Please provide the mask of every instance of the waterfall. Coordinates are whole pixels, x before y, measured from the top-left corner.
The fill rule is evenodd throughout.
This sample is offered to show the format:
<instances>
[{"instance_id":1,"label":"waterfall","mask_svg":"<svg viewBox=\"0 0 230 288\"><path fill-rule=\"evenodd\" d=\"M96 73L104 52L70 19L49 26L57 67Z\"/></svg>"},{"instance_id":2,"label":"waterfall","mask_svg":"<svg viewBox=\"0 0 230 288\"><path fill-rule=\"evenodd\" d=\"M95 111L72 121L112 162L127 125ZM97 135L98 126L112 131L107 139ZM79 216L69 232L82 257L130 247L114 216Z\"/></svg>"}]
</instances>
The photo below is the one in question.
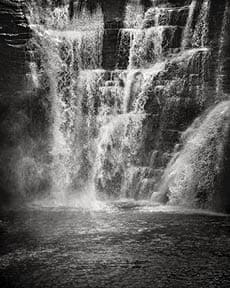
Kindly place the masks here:
<instances>
[{"instance_id":1,"label":"waterfall","mask_svg":"<svg viewBox=\"0 0 230 288\"><path fill-rule=\"evenodd\" d=\"M93 95L84 95L80 93L82 84L82 77L87 77L86 90L89 90L97 76L97 69L101 69L102 62L103 18L99 8L93 16L84 12L84 14L71 20L68 19L68 11L67 7L56 8L53 10L48 8L44 11L37 11L38 7L35 5L31 7L31 14L29 18L30 25L35 34L31 44L33 55L31 65L31 71L36 87L42 88L46 84L48 92L45 96L51 107L49 114L50 122L49 145L50 149L49 153L52 160L49 164L49 172L51 179L51 196L58 203L65 203L72 194L78 195L85 194L95 194L89 183L90 173L91 157L92 149L89 144L93 137L94 121L94 102ZM37 67L37 76L34 75L35 67ZM45 78L47 82L43 82Z\"/></svg>"},{"instance_id":2,"label":"waterfall","mask_svg":"<svg viewBox=\"0 0 230 288\"><path fill-rule=\"evenodd\" d=\"M141 1L129 1L131 2L127 4L125 13L124 26L126 28L139 28L142 24L144 12L143 6L138 3Z\"/></svg>"},{"instance_id":3,"label":"waterfall","mask_svg":"<svg viewBox=\"0 0 230 288\"><path fill-rule=\"evenodd\" d=\"M197 2L196 0L192 0L192 1L189 8L189 12L186 25L184 31L183 39L182 44L182 48L185 49L189 44L191 38L191 34L193 17L194 15Z\"/></svg>"},{"instance_id":4,"label":"waterfall","mask_svg":"<svg viewBox=\"0 0 230 288\"><path fill-rule=\"evenodd\" d=\"M69 20L67 6L41 9L33 3L28 18L34 35L31 41L31 59L30 66L32 82L35 90L41 91L46 102L49 131L46 141L48 146L47 157L44 166L51 180L51 197L57 202L62 204L79 201L83 198L88 201L128 198L143 199L161 200L170 204L177 204L207 208L215 208L213 204L217 187L212 177L208 178L206 183L207 189L200 185L198 171L205 169L217 177L223 154L226 131L224 127L228 118L228 102L221 103L209 111L209 107L214 104L215 91L210 92L212 77L209 63L213 56L209 40L209 16L211 8L211 0L199 1L184 1L184 6L164 1L153 1L153 5L146 12L138 1L130 1L126 7L122 28L118 24L119 33L111 33L118 36L118 47L113 60L104 38L110 26L108 22L104 27L105 18L100 7L92 14L85 11ZM105 66L116 59L113 70L106 70ZM218 167L213 167L214 152L217 148L216 161ZM219 132L222 140L218 143ZM190 182L191 177L196 180ZM197 118L201 114L205 116Z\"/></svg>"},{"instance_id":5,"label":"waterfall","mask_svg":"<svg viewBox=\"0 0 230 288\"><path fill-rule=\"evenodd\" d=\"M183 142L182 150L176 151L164 174L163 184L160 189L160 194L154 193L151 199L157 199L163 201L167 201L171 204L181 205L189 207L217 210L221 210L221 180L222 182L221 174L226 167L223 166L224 152L229 139L230 101L222 102L202 117L197 118L194 122L182 135L181 141Z\"/></svg>"},{"instance_id":6,"label":"waterfall","mask_svg":"<svg viewBox=\"0 0 230 288\"><path fill-rule=\"evenodd\" d=\"M210 0L205 0L202 5L201 10L197 24L193 34L192 45L194 47L206 47L208 43L207 44L208 38L208 18L210 10Z\"/></svg>"}]
</instances>

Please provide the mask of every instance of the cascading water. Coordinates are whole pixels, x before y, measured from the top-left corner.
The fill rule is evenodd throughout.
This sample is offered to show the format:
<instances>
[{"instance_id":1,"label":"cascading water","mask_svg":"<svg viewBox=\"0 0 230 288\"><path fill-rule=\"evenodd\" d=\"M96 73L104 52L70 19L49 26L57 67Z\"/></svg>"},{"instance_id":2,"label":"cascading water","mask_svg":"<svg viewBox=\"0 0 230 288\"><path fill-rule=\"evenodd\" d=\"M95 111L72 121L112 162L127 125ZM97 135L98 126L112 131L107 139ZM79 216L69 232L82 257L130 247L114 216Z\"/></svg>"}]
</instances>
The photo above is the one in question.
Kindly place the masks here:
<instances>
[{"instance_id":1,"label":"cascading water","mask_svg":"<svg viewBox=\"0 0 230 288\"><path fill-rule=\"evenodd\" d=\"M207 47L208 43L208 18L210 11L210 0L205 0L202 5L200 14L193 34L192 41L192 46L195 47Z\"/></svg>"},{"instance_id":2,"label":"cascading water","mask_svg":"<svg viewBox=\"0 0 230 288\"><path fill-rule=\"evenodd\" d=\"M131 96L127 97L128 99L134 97L141 99L145 99L144 112L148 112L142 128L142 145L146 145L153 146L154 149L146 147L141 157L143 160L149 152L150 161L146 161L139 167L136 165L132 165L130 171L127 167L126 183L127 187L131 187L132 193L127 194L133 198L144 197L142 192L147 185L149 190L145 196L151 191L162 189L158 184L167 180L164 178L159 181L166 165L177 151L177 144L175 150L172 146L167 147L166 141L170 134L175 134L176 140L171 139L171 143L179 142L180 136L189 121L195 118L207 105L210 100L207 95L208 91L208 77L206 74L208 70L207 64L210 58L210 53L207 47L208 43L208 18L210 6L210 1L204 1L201 4L196 1L191 1L190 5L179 8L168 7L164 3L162 6L150 8L146 13L141 27L136 31L132 30L130 46L128 73L131 77L127 77L126 89ZM135 75L144 75L147 67L152 66L151 73L152 73L160 61L163 61L160 70L143 81L138 90L134 88L139 96L135 96L135 92L130 92L130 86L139 85L140 79ZM178 128L172 123L171 125L167 113L172 112L172 119L177 122L181 123L180 115L175 114L175 110L181 111L181 117L186 117L185 122ZM211 195L212 200L204 199L199 200L206 203L202 207L213 209L219 205L209 204L214 201ZM193 198L195 193L189 188L186 192L186 188L182 184L181 189ZM183 23L184 29L178 33L178 27L173 25L178 22ZM188 205L192 206L194 202L185 200L186 197L180 194L180 196ZM156 133L155 139L149 135L151 133ZM126 98L126 112L128 102ZM134 68L140 68L139 72ZM217 155L220 159L223 155ZM199 207L198 202L195 207ZM173 200L168 203L172 204ZM134 74L136 78L132 78ZM197 19L194 18L196 14ZM151 114L154 116L147 116ZM179 203L182 204L183 200Z\"/></svg>"},{"instance_id":3,"label":"cascading water","mask_svg":"<svg viewBox=\"0 0 230 288\"><path fill-rule=\"evenodd\" d=\"M185 28L183 32L183 35L182 48L185 49L189 46L190 38L191 40L192 28L192 23L195 11L196 5L197 5L197 1L195 0L193 0L190 5L189 7L189 11L187 21Z\"/></svg>"},{"instance_id":4,"label":"cascading water","mask_svg":"<svg viewBox=\"0 0 230 288\"><path fill-rule=\"evenodd\" d=\"M94 198L93 190L89 186L90 171L91 159L90 159L92 151L90 142L93 138L94 120L94 102L93 95L84 95L79 93L81 89L80 85L82 77L87 76L88 83L86 89L94 84L93 81L97 74L94 69L102 68L103 17L99 8L94 15L84 13L70 22L68 18L68 7L64 7L40 11L34 3L31 9L30 24L35 34L31 44L33 53L31 67L36 67L37 75L35 78L38 86L47 85L48 95L46 95L48 101L51 107L49 112L51 120L49 145L50 149L49 154L52 159L49 165L49 172L51 179L51 195L57 203L63 204L69 201L69 197L73 194L90 198ZM41 82L46 78L47 83ZM30 69L34 76L34 70ZM92 71L87 73L83 71Z\"/></svg>"},{"instance_id":5,"label":"cascading water","mask_svg":"<svg viewBox=\"0 0 230 288\"><path fill-rule=\"evenodd\" d=\"M86 11L69 21L67 7L48 9L43 12L32 9L33 20L29 19L35 35L32 40L34 59L30 64L32 77L35 87L47 85L47 96L50 103L51 123L50 127L49 154L52 159L47 163L52 184L52 196L60 203L72 201L74 197L85 197L86 201L96 201L96 198L107 199L121 198L150 199L153 192L165 197L151 197L168 199L171 205L174 198L185 197L183 203L194 205L193 198L194 193L191 189L176 184L171 189L171 176L165 176L171 168L164 169L169 165L184 175L184 179L189 176L191 171L178 169L178 163L182 164L191 158L181 156L175 164L171 164L183 142L181 136L194 119L212 103L209 94L210 79L208 63L211 55L208 45L208 28L210 1L205 0L200 3L194 0L186 2L184 7L164 1L153 1L153 5L145 13L143 7L135 2L130 2L127 6L122 28L118 34L119 41L116 66L113 71L103 69L104 45L103 41L104 27L102 11L98 8L94 14L90 15ZM214 206L210 205L212 196L204 198L202 207ZM203 125L209 125L205 121L197 129L195 134L203 133ZM216 114L212 112L208 117L214 119ZM190 153L186 149L189 144L185 144L186 155Z\"/></svg>"},{"instance_id":6,"label":"cascading water","mask_svg":"<svg viewBox=\"0 0 230 288\"><path fill-rule=\"evenodd\" d=\"M152 199L164 201L167 200L170 204L187 206L191 208L216 209L221 209L221 199L228 197L221 192L221 185L223 169L225 169L223 163L225 148L229 140L230 101L223 102L218 105L207 114L203 120L202 117L196 119L193 124L183 133L182 138L183 143L181 151L176 152L165 172L163 183L160 189L160 194L154 192ZM226 207L230 204L225 203Z\"/></svg>"}]
</instances>

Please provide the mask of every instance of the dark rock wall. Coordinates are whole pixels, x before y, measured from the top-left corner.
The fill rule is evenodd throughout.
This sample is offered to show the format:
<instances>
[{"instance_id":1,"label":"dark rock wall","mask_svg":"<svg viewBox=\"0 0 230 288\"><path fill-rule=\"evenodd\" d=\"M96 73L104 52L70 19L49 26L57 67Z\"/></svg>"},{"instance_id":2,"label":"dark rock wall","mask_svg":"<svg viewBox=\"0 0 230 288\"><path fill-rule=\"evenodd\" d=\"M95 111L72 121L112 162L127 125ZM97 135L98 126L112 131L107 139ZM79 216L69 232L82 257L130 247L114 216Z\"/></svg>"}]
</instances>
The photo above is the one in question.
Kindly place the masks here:
<instances>
[{"instance_id":1,"label":"dark rock wall","mask_svg":"<svg viewBox=\"0 0 230 288\"><path fill-rule=\"evenodd\" d=\"M102 10L104 14L104 23L105 32L104 30L103 51L103 68L107 70L111 70L115 69L117 61L117 56L116 58L119 41L119 36L118 38L120 28L123 28L123 20L125 12L125 8L127 1L128 0L119 0L115 2L113 0L109 0L107 1L103 1L102 4Z\"/></svg>"},{"instance_id":2,"label":"dark rock wall","mask_svg":"<svg viewBox=\"0 0 230 288\"><path fill-rule=\"evenodd\" d=\"M30 31L28 27L23 8L24 2L14 1L0 1L0 51L1 55L0 62L1 67L0 69L1 93L8 91L11 93L15 93L15 87L19 88L22 84L21 78L23 78L26 72L25 62L26 58L26 46L27 42L30 37Z\"/></svg>"},{"instance_id":3,"label":"dark rock wall","mask_svg":"<svg viewBox=\"0 0 230 288\"><path fill-rule=\"evenodd\" d=\"M18 155L17 147L27 133L28 127L29 101L24 97L24 93L26 86L26 76L29 70L26 64L26 60L28 55L26 47L28 39L30 38L30 31L27 25L23 9L24 1L10 1L2 0L0 3L0 114L0 180L0 193L1 197L0 201L8 201L9 199L10 192L16 190L17 182L15 173L12 168Z\"/></svg>"},{"instance_id":4,"label":"dark rock wall","mask_svg":"<svg viewBox=\"0 0 230 288\"><path fill-rule=\"evenodd\" d=\"M43 101L44 91L35 88L31 74L30 62L32 58L30 40L33 36L25 16L27 9L26 1L1 0L0 3L0 204L8 203L12 200L16 200L29 198L32 189L37 190L39 185L42 187L43 183L32 184L32 180L35 167L34 155L42 155L42 152L46 150L48 145L47 138L48 119ZM30 185L24 190L24 184L25 178L30 178Z\"/></svg>"}]
</instances>

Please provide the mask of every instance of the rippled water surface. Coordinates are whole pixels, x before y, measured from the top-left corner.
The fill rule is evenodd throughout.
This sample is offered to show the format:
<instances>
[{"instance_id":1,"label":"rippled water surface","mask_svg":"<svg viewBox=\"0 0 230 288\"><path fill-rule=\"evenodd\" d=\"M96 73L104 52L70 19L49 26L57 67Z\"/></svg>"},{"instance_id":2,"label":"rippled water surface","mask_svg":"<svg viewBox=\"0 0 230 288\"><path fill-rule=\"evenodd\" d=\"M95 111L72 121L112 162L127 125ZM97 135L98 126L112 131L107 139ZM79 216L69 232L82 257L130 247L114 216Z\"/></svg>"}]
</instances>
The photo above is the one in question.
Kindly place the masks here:
<instances>
[{"instance_id":1,"label":"rippled water surface","mask_svg":"<svg viewBox=\"0 0 230 288\"><path fill-rule=\"evenodd\" d=\"M46 208L36 207L20 210L1 213L0 230L0 279L1 287L177 287L230 287L230 225L228 216L200 213L182 212L125 202L114 204L97 211L93 211L62 207L56 208Z\"/></svg>"}]
</instances>

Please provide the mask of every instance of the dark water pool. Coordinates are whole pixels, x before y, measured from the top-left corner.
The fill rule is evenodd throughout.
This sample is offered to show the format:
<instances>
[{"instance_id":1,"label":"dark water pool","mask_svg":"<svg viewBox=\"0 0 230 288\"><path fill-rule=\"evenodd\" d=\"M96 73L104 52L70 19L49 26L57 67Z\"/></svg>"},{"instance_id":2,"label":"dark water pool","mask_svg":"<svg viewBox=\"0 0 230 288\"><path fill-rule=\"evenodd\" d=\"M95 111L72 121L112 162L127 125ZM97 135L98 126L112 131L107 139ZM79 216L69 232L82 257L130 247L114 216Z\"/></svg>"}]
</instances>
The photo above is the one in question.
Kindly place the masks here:
<instances>
[{"instance_id":1,"label":"dark water pool","mask_svg":"<svg viewBox=\"0 0 230 288\"><path fill-rule=\"evenodd\" d=\"M186 287L230 287L230 221L229 217L214 215L176 212L135 205L118 205L98 211L86 211L78 209L63 208L31 208L4 213L0 212L0 287L139 287L173 287L177 288Z\"/></svg>"}]
</instances>

